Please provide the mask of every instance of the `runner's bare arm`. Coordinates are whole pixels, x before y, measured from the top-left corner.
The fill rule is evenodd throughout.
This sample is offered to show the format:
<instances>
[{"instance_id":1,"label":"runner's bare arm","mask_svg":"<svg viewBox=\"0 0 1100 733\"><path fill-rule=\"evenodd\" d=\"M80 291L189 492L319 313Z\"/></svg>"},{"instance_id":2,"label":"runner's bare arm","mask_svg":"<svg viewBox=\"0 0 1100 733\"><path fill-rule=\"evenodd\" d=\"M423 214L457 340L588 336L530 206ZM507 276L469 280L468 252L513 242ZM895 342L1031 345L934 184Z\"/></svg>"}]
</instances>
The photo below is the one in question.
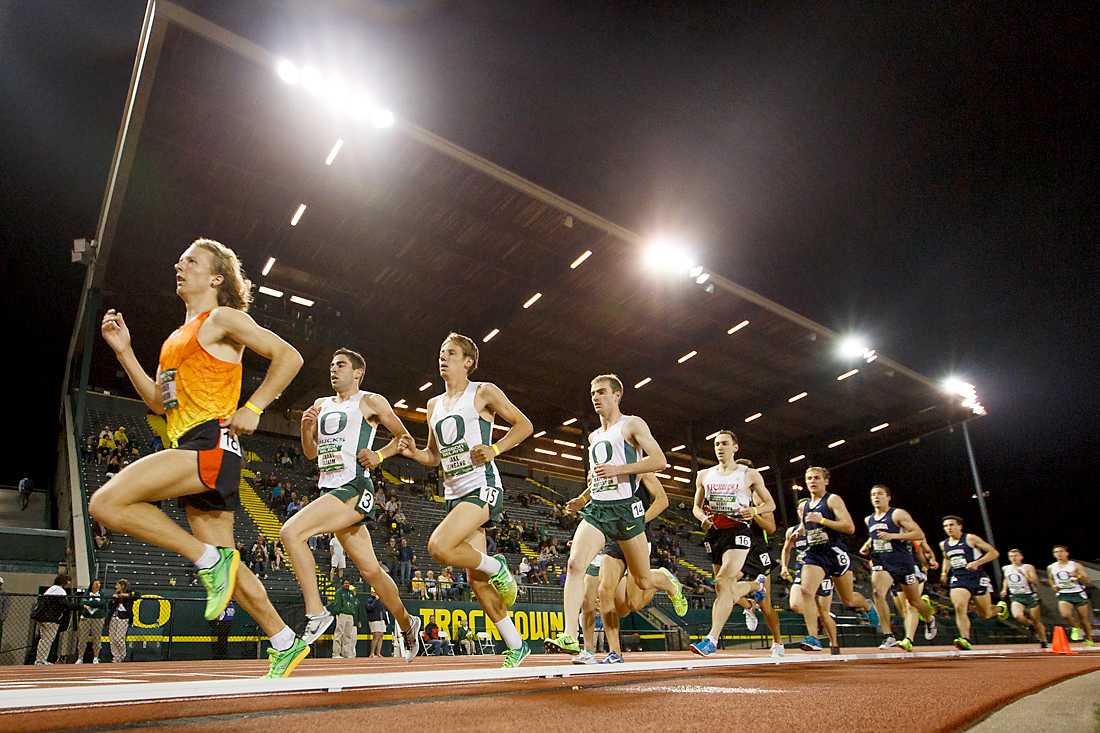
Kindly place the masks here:
<instances>
[{"instance_id":1,"label":"runner's bare arm","mask_svg":"<svg viewBox=\"0 0 1100 733\"><path fill-rule=\"evenodd\" d=\"M832 520L823 517L818 523L822 525L845 534L854 534L855 530L855 526L850 514L843 500L839 495L831 494L828 500L828 507L833 510L836 519Z\"/></svg>"},{"instance_id":2,"label":"runner's bare arm","mask_svg":"<svg viewBox=\"0 0 1100 733\"><path fill-rule=\"evenodd\" d=\"M315 460L317 456L317 420L319 415L322 399L318 398L310 408L304 411L301 419L300 430L300 437L303 454L304 457L310 460Z\"/></svg>"},{"instance_id":3,"label":"runner's bare arm","mask_svg":"<svg viewBox=\"0 0 1100 733\"><path fill-rule=\"evenodd\" d=\"M643 485L649 494L652 500L650 505L647 509L644 518L644 522L648 524L667 509L669 505L668 497L665 488L653 473L647 473L640 477Z\"/></svg>"},{"instance_id":4,"label":"runner's bare arm","mask_svg":"<svg viewBox=\"0 0 1100 733\"><path fill-rule=\"evenodd\" d=\"M919 526L907 511L900 509L894 509L893 517L895 522L904 531L896 533L879 533L880 538L895 540L911 541L916 540L920 541L925 539L925 535Z\"/></svg>"},{"instance_id":5,"label":"runner's bare arm","mask_svg":"<svg viewBox=\"0 0 1100 733\"><path fill-rule=\"evenodd\" d=\"M696 488L692 510L692 514L701 524L703 529L709 529L713 521L707 515L703 507L705 499L705 490L703 481L704 471L698 471L696 478Z\"/></svg>"},{"instance_id":6,"label":"runner's bare arm","mask_svg":"<svg viewBox=\"0 0 1100 733\"><path fill-rule=\"evenodd\" d=\"M394 412L388 400L381 395L372 393L362 397L360 408L364 415L376 415L379 422L393 436L388 444L377 450L361 450L357 456L360 462L364 467L372 469L379 465L385 459L399 453L402 440L411 440L409 433L400 419Z\"/></svg>"},{"instance_id":7,"label":"runner's bare arm","mask_svg":"<svg viewBox=\"0 0 1100 733\"><path fill-rule=\"evenodd\" d=\"M433 412L433 406L437 398L431 398L427 404L428 440L425 449L417 449L415 445L415 441L409 446L401 451L404 456L416 461L422 465L429 467L440 466L440 456L433 429L430 423L430 417Z\"/></svg>"},{"instance_id":8,"label":"runner's bare arm","mask_svg":"<svg viewBox=\"0 0 1100 733\"><path fill-rule=\"evenodd\" d=\"M966 537L967 544L976 549L981 550L984 554L975 560L967 564L967 568L975 569L994 560L999 557L999 551L978 536L973 534L968 534Z\"/></svg>"},{"instance_id":9,"label":"runner's bare arm","mask_svg":"<svg viewBox=\"0 0 1100 733\"><path fill-rule=\"evenodd\" d=\"M130 333L121 313L113 309L109 309L102 319L101 332L104 339L112 349L135 389L150 410L159 415L163 415L165 411L155 380L148 375L137 359L133 351Z\"/></svg>"},{"instance_id":10,"label":"runner's bare arm","mask_svg":"<svg viewBox=\"0 0 1100 733\"><path fill-rule=\"evenodd\" d=\"M470 450L475 465L482 465L489 462L495 457L515 447L533 434L532 422L511 402L500 388L490 383L484 383L478 388L477 399L488 410L500 417L510 425L509 431L491 446L475 446Z\"/></svg>"},{"instance_id":11,"label":"runner's bare arm","mask_svg":"<svg viewBox=\"0 0 1100 733\"><path fill-rule=\"evenodd\" d=\"M594 471L599 478L613 478L623 475L635 475L663 470L667 465L667 460L661 448L653 437L649 428L645 421L635 416L625 418L623 430L624 438L638 447L640 451L646 455L642 460L623 465L616 465L609 463L599 464Z\"/></svg>"}]
</instances>

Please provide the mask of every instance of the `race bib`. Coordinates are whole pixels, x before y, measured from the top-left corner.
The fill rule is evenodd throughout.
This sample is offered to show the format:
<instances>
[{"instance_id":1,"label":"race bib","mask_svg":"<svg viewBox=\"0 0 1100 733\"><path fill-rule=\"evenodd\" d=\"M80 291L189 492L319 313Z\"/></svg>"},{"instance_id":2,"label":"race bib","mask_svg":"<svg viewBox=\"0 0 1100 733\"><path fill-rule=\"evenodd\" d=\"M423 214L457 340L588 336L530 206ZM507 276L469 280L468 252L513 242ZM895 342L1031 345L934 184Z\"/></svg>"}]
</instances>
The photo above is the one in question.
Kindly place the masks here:
<instances>
[{"instance_id":1,"label":"race bib","mask_svg":"<svg viewBox=\"0 0 1100 733\"><path fill-rule=\"evenodd\" d=\"M454 444L440 449L441 465L445 478L450 479L473 471L474 467L469 446L463 439Z\"/></svg>"},{"instance_id":2,"label":"race bib","mask_svg":"<svg viewBox=\"0 0 1100 733\"><path fill-rule=\"evenodd\" d=\"M892 542L888 540L872 539L872 551L876 553L887 553L893 550Z\"/></svg>"},{"instance_id":3,"label":"race bib","mask_svg":"<svg viewBox=\"0 0 1100 733\"><path fill-rule=\"evenodd\" d=\"M964 555L960 553L960 554L951 555L949 558L949 564L951 568L956 570L965 568L967 561Z\"/></svg>"},{"instance_id":4,"label":"race bib","mask_svg":"<svg viewBox=\"0 0 1100 733\"><path fill-rule=\"evenodd\" d=\"M177 393L177 387L176 380L177 370L173 369L169 369L161 372L158 378L163 408L166 410L177 408L179 404Z\"/></svg>"},{"instance_id":5,"label":"race bib","mask_svg":"<svg viewBox=\"0 0 1100 733\"><path fill-rule=\"evenodd\" d=\"M340 442L328 442L317 446L317 452L318 467L321 474L341 473L345 468Z\"/></svg>"},{"instance_id":6,"label":"race bib","mask_svg":"<svg viewBox=\"0 0 1100 733\"><path fill-rule=\"evenodd\" d=\"M770 554L766 553L759 554L759 561L762 566L767 567L771 566L772 560Z\"/></svg>"},{"instance_id":7,"label":"race bib","mask_svg":"<svg viewBox=\"0 0 1100 733\"><path fill-rule=\"evenodd\" d=\"M832 578L827 577L822 580L820 587L820 590L826 593L831 593L833 590L833 582Z\"/></svg>"},{"instance_id":8,"label":"race bib","mask_svg":"<svg viewBox=\"0 0 1100 733\"><path fill-rule=\"evenodd\" d=\"M742 548L747 548L751 546L751 537L744 535L739 535L735 537L735 546Z\"/></svg>"},{"instance_id":9,"label":"race bib","mask_svg":"<svg viewBox=\"0 0 1100 733\"><path fill-rule=\"evenodd\" d=\"M828 544L829 539L827 531L823 528L808 529L806 534L808 545L821 545Z\"/></svg>"},{"instance_id":10,"label":"race bib","mask_svg":"<svg viewBox=\"0 0 1100 733\"><path fill-rule=\"evenodd\" d=\"M484 486L479 489L479 498L489 506L494 506L497 504L499 497L499 489L494 487Z\"/></svg>"},{"instance_id":11,"label":"race bib","mask_svg":"<svg viewBox=\"0 0 1100 733\"><path fill-rule=\"evenodd\" d=\"M728 494L718 494L712 493L708 500L708 504L713 512L718 514L731 515L737 514L742 505L736 495Z\"/></svg>"},{"instance_id":12,"label":"race bib","mask_svg":"<svg viewBox=\"0 0 1100 733\"><path fill-rule=\"evenodd\" d=\"M374 496L370 486L368 486L362 491L357 504L358 509L365 514L370 514L374 506Z\"/></svg>"},{"instance_id":13,"label":"race bib","mask_svg":"<svg viewBox=\"0 0 1100 733\"><path fill-rule=\"evenodd\" d=\"M238 456L242 456L242 452L239 441L236 437L231 435L228 428L224 427L220 429L219 447L223 450L234 454Z\"/></svg>"},{"instance_id":14,"label":"race bib","mask_svg":"<svg viewBox=\"0 0 1100 733\"><path fill-rule=\"evenodd\" d=\"M589 478L588 485L591 494L615 490L618 485L617 479L613 477L609 478L602 478L598 477L593 469L589 473Z\"/></svg>"},{"instance_id":15,"label":"race bib","mask_svg":"<svg viewBox=\"0 0 1100 733\"><path fill-rule=\"evenodd\" d=\"M640 501L636 501L631 504L631 511L634 518L643 518L645 514L645 509L643 503Z\"/></svg>"}]
</instances>

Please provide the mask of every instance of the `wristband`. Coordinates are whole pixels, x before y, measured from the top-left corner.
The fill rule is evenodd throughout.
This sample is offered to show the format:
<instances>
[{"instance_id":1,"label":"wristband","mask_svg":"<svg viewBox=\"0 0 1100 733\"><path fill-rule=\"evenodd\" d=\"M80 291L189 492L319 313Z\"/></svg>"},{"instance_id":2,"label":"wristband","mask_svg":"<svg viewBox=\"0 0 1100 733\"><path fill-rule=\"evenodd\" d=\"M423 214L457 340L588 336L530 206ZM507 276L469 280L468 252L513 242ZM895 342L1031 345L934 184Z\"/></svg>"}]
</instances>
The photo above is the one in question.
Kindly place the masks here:
<instances>
[{"instance_id":1,"label":"wristband","mask_svg":"<svg viewBox=\"0 0 1100 733\"><path fill-rule=\"evenodd\" d=\"M375 451L375 452L378 458L378 462L376 466L376 467L381 465L384 461L386 457L382 454L380 450Z\"/></svg>"},{"instance_id":2,"label":"wristband","mask_svg":"<svg viewBox=\"0 0 1100 733\"><path fill-rule=\"evenodd\" d=\"M247 401L244 406L247 409L253 412L258 416L263 415L263 409L258 407L250 401Z\"/></svg>"},{"instance_id":3,"label":"wristband","mask_svg":"<svg viewBox=\"0 0 1100 733\"><path fill-rule=\"evenodd\" d=\"M498 456L501 454L501 450L499 448L496 444L492 444L491 447L494 453L494 456Z\"/></svg>"}]
</instances>

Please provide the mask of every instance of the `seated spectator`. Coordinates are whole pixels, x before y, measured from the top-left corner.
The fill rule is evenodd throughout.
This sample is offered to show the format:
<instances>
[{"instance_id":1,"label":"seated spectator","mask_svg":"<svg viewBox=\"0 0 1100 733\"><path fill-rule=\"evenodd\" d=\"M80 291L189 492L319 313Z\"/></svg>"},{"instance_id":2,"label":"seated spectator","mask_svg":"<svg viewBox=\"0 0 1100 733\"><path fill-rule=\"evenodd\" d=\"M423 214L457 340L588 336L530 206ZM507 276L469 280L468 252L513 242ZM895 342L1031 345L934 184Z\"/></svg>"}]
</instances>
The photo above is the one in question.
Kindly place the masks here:
<instances>
[{"instance_id":1,"label":"seated spectator","mask_svg":"<svg viewBox=\"0 0 1100 733\"><path fill-rule=\"evenodd\" d=\"M159 435L154 434L151 443L151 452L158 452L164 449L163 442Z\"/></svg>"},{"instance_id":2,"label":"seated spectator","mask_svg":"<svg viewBox=\"0 0 1100 733\"><path fill-rule=\"evenodd\" d=\"M457 645L457 652L467 655L472 655L476 653L473 632L466 626L461 617L459 617L454 621L452 626L454 641Z\"/></svg>"},{"instance_id":3,"label":"seated spectator","mask_svg":"<svg viewBox=\"0 0 1100 733\"><path fill-rule=\"evenodd\" d=\"M454 588L453 595L456 600L463 600L467 595L469 591L469 587L467 581L467 577L464 569L460 568L453 572L454 584Z\"/></svg>"},{"instance_id":4,"label":"seated spectator","mask_svg":"<svg viewBox=\"0 0 1100 733\"><path fill-rule=\"evenodd\" d=\"M258 577L262 578L266 577L267 551L266 544L258 537L252 546L249 552L249 567Z\"/></svg>"},{"instance_id":5,"label":"seated spectator","mask_svg":"<svg viewBox=\"0 0 1100 733\"><path fill-rule=\"evenodd\" d=\"M109 426L105 426L99 433L97 444L97 463L105 463L108 457L115 447L113 434L110 430Z\"/></svg>"},{"instance_id":6,"label":"seated spectator","mask_svg":"<svg viewBox=\"0 0 1100 733\"><path fill-rule=\"evenodd\" d=\"M430 622L422 634L424 642L431 655L436 656L450 654L450 645L448 641L441 638L439 628L435 622Z\"/></svg>"},{"instance_id":7,"label":"seated spectator","mask_svg":"<svg viewBox=\"0 0 1100 733\"><path fill-rule=\"evenodd\" d=\"M281 542L277 542L275 545L273 568L282 570L287 561L285 550Z\"/></svg>"},{"instance_id":8,"label":"seated spectator","mask_svg":"<svg viewBox=\"0 0 1100 733\"><path fill-rule=\"evenodd\" d=\"M301 508L301 503L300 503L296 493L292 493L291 498L286 507L286 518L288 519L296 514Z\"/></svg>"},{"instance_id":9,"label":"seated spectator","mask_svg":"<svg viewBox=\"0 0 1100 733\"><path fill-rule=\"evenodd\" d=\"M414 571L411 583L411 588L413 593L422 600L428 600L427 586L425 580L421 575L421 571L417 570Z\"/></svg>"},{"instance_id":10,"label":"seated spectator","mask_svg":"<svg viewBox=\"0 0 1100 733\"><path fill-rule=\"evenodd\" d=\"M82 455L85 461L90 461L95 459L96 447L96 438L90 432L86 437L82 445Z\"/></svg>"},{"instance_id":11,"label":"seated spectator","mask_svg":"<svg viewBox=\"0 0 1100 733\"><path fill-rule=\"evenodd\" d=\"M522 556L518 570L518 581L521 585L528 583L528 579L532 569L529 559L525 556Z\"/></svg>"},{"instance_id":12,"label":"seated spectator","mask_svg":"<svg viewBox=\"0 0 1100 733\"><path fill-rule=\"evenodd\" d=\"M454 583L452 568L448 565L440 573L437 579L438 593L438 597L442 600L451 600Z\"/></svg>"},{"instance_id":13,"label":"seated spectator","mask_svg":"<svg viewBox=\"0 0 1100 733\"><path fill-rule=\"evenodd\" d=\"M109 479L121 471L122 465L118 452L113 450L108 453L106 461L106 477Z\"/></svg>"},{"instance_id":14,"label":"seated spectator","mask_svg":"<svg viewBox=\"0 0 1100 733\"><path fill-rule=\"evenodd\" d=\"M425 581L428 597L434 600L438 598L438 590L437 583L434 572L432 570L428 570L426 576Z\"/></svg>"},{"instance_id":15,"label":"seated spectator","mask_svg":"<svg viewBox=\"0 0 1100 733\"><path fill-rule=\"evenodd\" d=\"M120 425L116 430L113 435L116 449L124 449L128 446L129 440L124 426Z\"/></svg>"}]
</instances>

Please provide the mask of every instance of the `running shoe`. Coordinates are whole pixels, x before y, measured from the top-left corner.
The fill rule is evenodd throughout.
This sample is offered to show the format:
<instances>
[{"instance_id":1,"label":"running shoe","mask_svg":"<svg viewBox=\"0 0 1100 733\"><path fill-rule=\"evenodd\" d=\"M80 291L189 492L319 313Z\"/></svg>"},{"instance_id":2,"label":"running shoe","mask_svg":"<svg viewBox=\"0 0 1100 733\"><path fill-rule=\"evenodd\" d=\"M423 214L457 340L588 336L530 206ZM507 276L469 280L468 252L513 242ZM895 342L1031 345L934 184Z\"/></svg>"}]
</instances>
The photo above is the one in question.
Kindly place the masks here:
<instances>
[{"instance_id":1,"label":"running shoe","mask_svg":"<svg viewBox=\"0 0 1100 733\"><path fill-rule=\"evenodd\" d=\"M410 628L402 632L404 651L403 655L406 663L411 663L420 651L421 643L420 631L422 626L422 620L420 615L410 615Z\"/></svg>"},{"instance_id":2,"label":"running shoe","mask_svg":"<svg viewBox=\"0 0 1100 733\"><path fill-rule=\"evenodd\" d=\"M665 568L658 568L656 572L660 572L667 576L675 591L669 598L673 605L674 610L678 616L685 616L689 608L688 600L684 594L682 584L672 572Z\"/></svg>"},{"instance_id":3,"label":"running shoe","mask_svg":"<svg viewBox=\"0 0 1100 733\"><path fill-rule=\"evenodd\" d=\"M892 634L887 636L886 636L878 648L881 649L890 649L898 646L900 644Z\"/></svg>"},{"instance_id":4,"label":"running shoe","mask_svg":"<svg viewBox=\"0 0 1100 733\"><path fill-rule=\"evenodd\" d=\"M310 652L310 647L300 638L295 638L293 644L287 650L279 651L272 647L268 649L269 665L269 671L263 678L270 679L276 679L288 677L298 665Z\"/></svg>"},{"instance_id":5,"label":"running shoe","mask_svg":"<svg viewBox=\"0 0 1100 733\"><path fill-rule=\"evenodd\" d=\"M869 624L873 627L878 627L880 621L878 612L872 604L867 611L867 620Z\"/></svg>"},{"instance_id":6,"label":"running shoe","mask_svg":"<svg viewBox=\"0 0 1100 733\"><path fill-rule=\"evenodd\" d=\"M995 605L998 610L998 619L1002 621L1006 621L1009 616L1009 610L1008 606L1006 602L1002 600Z\"/></svg>"},{"instance_id":7,"label":"running shoe","mask_svg":"<svg viewBox=\"0 0 1100 733\"><path fill-rule=\"evenodd\" d=\"M546 653L564 653L572 655L576 655L580 653L581 649L577 640L573 637L562 632L552 639L544 639L544 649Z\"/></svg>"},{"instance_id":8,"label":"running shoe","mask_svg":"<svg viewBox=\"0 0 1100 733\"><path fill-rule=\"evenodd\" d=\"M219 559L212 567L198 570L197 575L205 588L207 595L204 617L209 621L217 619L225 609L233 595L235 590L237 573L240 563L240 553L233 548L217 547Z\"/></svg>"},{"instance_id":9,"label":"running shoe","mask_svg":"<svg viewBox=\"0 0 1100 733\"><path fill-rule=\"evenodd\" d=\"M972 644L969 640L961 636L954 639L953 643L956 648L960 650L972 650Z\"/></svg>"},{"instance_id":10,"label":"running shoe","mask_svg":"<svg viewBox=\"0 0 1100 733\"><path fill-rule=\"evenodd\" d=\"M504 661L501 666L502 669L518 668L524 660L530 655L530 649L527 643L523 642L520 648L512 649L506 649L504 652Z\"/></svg>"},{"instance_id":11,"label":"running shoe","mask_svg":"<svg viewBox=\"0 0 1100 733\"><path fill-rule=\"evenodd\" d=\"M841 653L841 648L838 646L831 646L830 649L830 654L835 656L836 655L840 655Z\"/></svg>"},{"instance_id":12,"label":"running shoe","mask_svg":"<svg viewBox=\"0 0 1100 733\"><path fill-rule=\"evenodd\" d=\"M759 621L754 612L753 609L749 608L744 610L745 625L748 631L751 632L755 631L758 627Z\"/></svg>"},{"instance_id":13,"label":"running shoe","mask_svg":"<svg viewBox=\"0 0 1100 733\"><path fill-rule=\"evenodd\" d=\"M717 650L715 643L705 636L703 639L690 645L691 651L700 656L706 657L714 654Z\"/></svg>"},{"instance_id":14,"label":"running shoe","mask_svg":"<svg viewBox=\"0 0 1100 733\"><path fill-rule=\"evenodd\" d=\"M606 657L598 662L600 664L620 664L625 663L625 661L621 654L617 652L611 651Z\"/></svg>"},{"instance_id":15,"label":"running shoe","mask_svg":"<svg viewBox=\"0 0 1100 733\"><path fill-rule=\"evenodd\" d=\"M594 654L586 650L584 650L578 655L572 658L572 664L579 665L586 665L597 664L598 661Z\"/></svg>"},{"instance_id":16,"label":"running shoe","mask_svg":"<svg viewBox=\"0 0 1100 733\"><path fill-rule=\"evenodd\" d=\"M924 633L925 640L933 640L938 634L938 629L935 616L933 615L929 620L925 622Z\"/></svg>"},{"instance_id":17,"label":"running shoe","mask_svg":"<svg viewBox=\"0 0 1100 733\"><path fill-rule=\"evenodd\" d=\"M756 590L749 594L749 598L758 602L762 602L764 600L766 593L765 589L766 581L766 576L761 574L756 577L755 581L758 586Z\"/></svg>"},{"instance_id":18,"label":"running shoe","mask_svg":"<svg viewBox=\"0 0 1100 733\"><path fill-rule=\"evenodd\" d=\"M492 556L499 561L501 566L498 572L489 578L489 582L498 593L503 601L506 607L510 608L514 605L518 591L518 586L508 567L507 560L503 553Z\"/></svg>"},{"instance_id":19,"label":"running shoe","mask_svg":"<svg viewBox=\"0 0 1100 733\"><path fill-rule=\"evenodd\" d=\"M1070 641L1081 641L1083 638L1083 634L1081 630L1077 627L1072 627L1070 631Z\"/></svg>"},{"instance_id":20,"label":"running shoe","mask_svg":"<svg viewBox=\"0 0 1100 733\"><path fill-rule=\"evenodd\" d=\"M1044 639L1040 639L1039 641L1041 650L1042 649L1044 649L1048 648L1048 642Z\"/></svg>"},{"instance_id":21,"label":"running shoe","mask_svg":"<svg viewBox=\"0 0 1100 733\"><path fill-rule=\"evenodd\" d=\"M1096 644L1092 638L1084 639L1084 643L1086 647L1092 647Z\"/></svg>"},{"instance_id":22,"label":"running shoe","mask_svg":"<svg viewBox=\"0 0 1100 733\"><path fill-rule=\"evenodd\" d=\"M785 645L777 643L773 643L771 647L770 655L774 658L785 657Z\"/></svg>"},{"instance_id":23,"label":"running shoe","mask_svg":"<svg viewBox=\"0 0 1100 733\"><path fill-rule=\"evenodd\" d=\"M896 646L903 649L907 652L911 652L913 647L913 642L908 638L904 638L896 642Z\"/></svg>"},{"instance_id":24,"label":"running shoe","mask_svg":"<svg viewBox=\"0 0 1100 733\"><path fill-rule=\"evenodd\" d=\"M308 645L313 644L329 627L335 620L333 615L326 609L321 614L314 616L315 615L306 614L307 623L301 637L304 642Z\"/></svg>"},{"instance_id":25,"label":"running shoe","mask_svg":"<svg viewBox=\"0 0 1100 733\"><path fill-rule=\"evenodd\" d=\"M804 651L811 652L820 651L824 649L820 641L814 636L808 635L799 643L799 648Z\"/></svg>"}]
</instances>

